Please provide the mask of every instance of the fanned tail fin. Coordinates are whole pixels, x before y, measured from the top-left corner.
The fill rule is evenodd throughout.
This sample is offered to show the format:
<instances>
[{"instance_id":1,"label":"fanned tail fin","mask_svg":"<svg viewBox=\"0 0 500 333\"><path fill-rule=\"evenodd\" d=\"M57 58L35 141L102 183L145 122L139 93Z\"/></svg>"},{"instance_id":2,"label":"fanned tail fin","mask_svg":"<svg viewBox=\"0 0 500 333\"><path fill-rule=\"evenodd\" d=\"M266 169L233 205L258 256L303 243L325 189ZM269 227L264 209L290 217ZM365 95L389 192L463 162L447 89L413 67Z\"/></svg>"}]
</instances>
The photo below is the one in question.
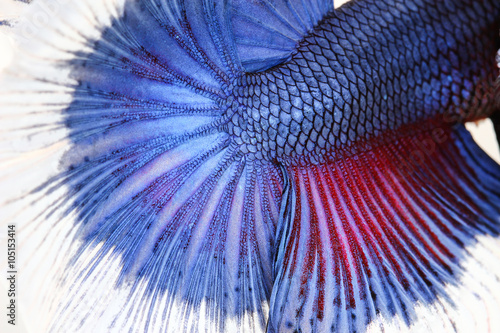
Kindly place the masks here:
<instances>
[{"instance_id":1,"label":"fanned tail fin","mask_svg":"<svg viewBox=\"0 0 500 333\"><path fill-rule=\"evenodd\" d=\"M48 303L47 322L39 325L57 332L117 330L140 332L149 331L175 331L180 327L189 332L199 330L218 331L264 330L272 282L272 257L283 177L279 168L269 162L247 161L226 130L226 124L238 107L232 97L233 81L243 72L230 40L227 2L199 1L147 1L125 3L122 8L103 4L116 14L103 19L93 5L78 4L80 21L93 25L102 18L103 31L94 27L90 35L70 26L63 20L52 27L51 34L42 35L39 60L48 65L43 68L32 59L26 63L34 69L28 79L11 72L16 86L4 86L3 105L9 105L28 119L11 131L22 137L47 135L49 139L38 150L30 147L25 155L32 156L56 147L62 156L57 171L23 199L41 203L37 214L20 234L39 246L30 257L27 271L35 274L22 279L23 286L37 279L49 290L34 308ZM57 38L73 42L77 46L71 50L59 50ZM41 262L54 262L53 272L35 270ZM60 61L50 61L55 53L60 54ZM22 96L34 96L32 101Z\"/></svg>"},{"instance_id":2,"label":"fanned tail fin","mask_svg":"<svg viewBox=\"0 0 500 333\"><path fill-rule=\"evenodd\" d=\"M0 99L3 128L0 145L10 151L0 158L3 188L21 193L21 200L6 200L6 219L19 226L21 303L33 311L33 329L57 332L100 331L155 332L199 331L220 332L257 331L353 331L405 329L421 316L439 315L437 331L452 330L457 321L474 331L487 324L492 331L500 331L500 326L488 312L497 313L500 296L489 284L500 279L500 256L486 248L488 236L497 242L500 219L500 167L479 150L463 127L431 126L435 130L412 129L338 159L317 165L281 166L242 153L228 127L244 107L234 97L234 89L243 89L245 73L266 70L288 59L300 41L333 7L332 0L241 0L97 1L72 1L56 10L50 21L22 43L30 58L19 62L2 81ZM464 302L457 304L452 301L470 287ZM481 306L486 311L467 312L469 304ZM39 0L50 9L55 9L53 1Z\"/></svg>"}]
</instances>

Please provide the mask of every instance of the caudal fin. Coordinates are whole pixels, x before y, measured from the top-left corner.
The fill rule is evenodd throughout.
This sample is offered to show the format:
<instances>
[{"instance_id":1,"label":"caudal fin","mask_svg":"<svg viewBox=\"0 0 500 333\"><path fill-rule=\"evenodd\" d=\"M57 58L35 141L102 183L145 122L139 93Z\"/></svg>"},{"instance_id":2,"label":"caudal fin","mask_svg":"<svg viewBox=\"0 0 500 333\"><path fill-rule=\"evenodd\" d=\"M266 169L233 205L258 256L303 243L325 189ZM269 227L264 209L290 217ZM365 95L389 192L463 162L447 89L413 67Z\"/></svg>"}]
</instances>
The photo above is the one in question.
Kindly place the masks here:
<instances>
[{"instance_id":1,"label":"caudal fin","mask_svg":"<svg viewBox=\"0 0 500 333\"><path fill-rule=\"evenodd\" d=\"M74 3L66 8L49 7L60 12L50 27L43 31L37 43L40 51L11 71L2 84L3 119L23 119L8 123L9 134L15 143L13 150L21 146L20 161L41 155L57 168L44 173L39 163L10 169L14 180L37 175L43 183L13 202L36 214L22 223L22 237L37 246L31 254L25 247L27 274L20 282L28 291L32 282L40 283L47 292L26 292L25 297L27 309L48 309L35 322L48 321L47 326L50 331L174 331L183 326L187 331L208 330L234 332L234 328L263 330L266 324L268 302L272 285L272 257L276 224L282 188L281 170L269 162L247 161L224 128L238 107L231 97L234 79L243 72L229 39L228 3L208 1L147 1L126 1L122 5ZM50 273L44 269L45 263L52 265ZM29 136L36 144L22 142ZM69 22L81 24L82 28L74 28ZM45 155L57 150L57 157Z\"/></svg>"}]
</instances>

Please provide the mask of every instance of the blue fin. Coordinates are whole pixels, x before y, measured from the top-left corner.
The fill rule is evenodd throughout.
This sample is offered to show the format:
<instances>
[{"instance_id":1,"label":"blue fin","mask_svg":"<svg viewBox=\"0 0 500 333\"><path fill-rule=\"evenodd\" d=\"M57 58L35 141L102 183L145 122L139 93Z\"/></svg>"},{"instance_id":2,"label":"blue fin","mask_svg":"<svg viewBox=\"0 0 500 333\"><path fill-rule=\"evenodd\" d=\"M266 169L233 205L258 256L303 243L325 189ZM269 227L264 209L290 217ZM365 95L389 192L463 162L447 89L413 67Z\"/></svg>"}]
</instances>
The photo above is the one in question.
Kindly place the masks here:
<instances>
[{"instance_id":1,"label":"blue fin","mask_svg":"<svg viewBox=\"0 0 500 333\"><path fill-rule=\"evenodd\" d=\"M65 241L81 245L60 282L59 289L67 295L58 301L50 331L65 331L113 329L128 331L158 331L166 325L173 331L182 326L188 331L208 330L233 332L234 327L259 331L265 329L272 283L272 265L275 233L283 184L281 170L270 162L248 161L226 132L226 124L238 107L231 97L234 79L243 73L234 46L229 42L228 3L224 1L197 0L161 1L146 0L126 2L123 14L113 20L96 41L84 36L86 50L74 52L74 58L68 62L74 82L72 103L62 112L71 146L61 161L62 172L37 189L37 193L53 193L64 188L68 193L44 212L43 218L54 218L64 206L63 216L75 216L76 239ZM118 311L114 301L124 289L129 293ZM113 280L113 291L99 289L104 280ZM120 262L120 268L106 270L103 266L115 267L111 258Z\"/></svg>"},{"instance_id":2,"label":"blue fin","mask_svg":"<svg viewBox=\"0 0 500 333\"><path fill-rule=\"evenodd\" d=\"M261 0L255 1L233 0L232 5L233 14L231 19L236 46L242 65L247 72L263 71L281 63L290 57L298 42L312 30L317 23L333 10L333 0L314 0L310 1L296 0Z\"/></svg>"},{"instance_id":3,"label":"blue fin","mask_svg":"<svg viewBox=\"0 0 500 333\"><path fill-rule=\"evenodd\" d=\"M418 319L417 304L441 313L438 320L447 320L448 327L454 327L454 298L448 293L452 285L474 294L461 278L466 274L474 274L462 266L472 256L470 252L480 235L498 236L500 232L500 167L477 146L465 129L461 127L457 130L437 128L438 132L432 132L404 136L394 142L345 158L319 165L286 168L290 179L284 194L288 202L279 226L280 238L275 283L272 296L268 332L364 332L374 321L379 323L376 330L391 331L391 322L400 322L398 330L405 330ZM471 317L468 325L479 324L478 312ZM486 292L498 296L493 289ZM489 263L482 261L483 268ZM489 280L485 275L479 279Z\"/></svg>"}]
</instances>

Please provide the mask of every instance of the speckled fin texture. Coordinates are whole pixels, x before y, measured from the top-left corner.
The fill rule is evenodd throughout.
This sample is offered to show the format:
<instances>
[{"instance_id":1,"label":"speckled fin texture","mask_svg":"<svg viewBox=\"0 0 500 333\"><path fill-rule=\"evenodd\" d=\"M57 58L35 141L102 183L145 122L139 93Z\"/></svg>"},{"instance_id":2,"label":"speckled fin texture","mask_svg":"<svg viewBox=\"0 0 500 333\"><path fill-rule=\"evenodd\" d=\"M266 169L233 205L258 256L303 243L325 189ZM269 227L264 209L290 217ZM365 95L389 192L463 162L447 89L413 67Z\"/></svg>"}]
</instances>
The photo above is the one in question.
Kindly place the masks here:
<instances>
[{"instance_id":1,"label":"speckled fin texture","mask_svg":"<svg viewBox=\"0 0 500 333\"><path fill-rule=\"evenodd\" d=\"M68 186L71 203L63 215L77 214L75 225L83 243L68 268L80 272L58 312L50 327L54 331L76 331L83 328L147 331L170 331L183 326L187 332L202 330L232 332L239 329L263 330L267 317L266 309L271 289L271 255L282 180L279 169L267 163L246 161L223 128L232 111L231 93L232 81L240 72L235 53L226 38L229 28L222 14L228 13L226 2L200 1L126 1L123 15L113 20L98 40L92 43L91 51L77 52L75 58L69 62L72 69L70 76L77 81L72 102L65 112L65 122L73 148L62 157L67 170L49 181L43 188ZM118 314L113 308L102 309L103 297L96 294L96 281L113 272L100 268L110 254L119 255L121 264L114 288L128 287L130 293ZM95 302L91 314L85 302Z\"/></svg>"},{"instance_id":2,"label":"speckled fin texture","mask_svg":"<svg viewBox=\"0 0 500 333\"><path fill-rule=\"evenodd\" d=\"M54 256L55 268L37 282L50 289L44 281L48 276L54 293L47 292L40 304L50 304L52 317L45 316L47 330L58 332L117 330L134 332L159 331L176 332L180 326L187 332L201 331L228 332L265 330L271 291L274 245L283 181L282 170L270 162L247 160L226 130L226 125L238 107L231 96L235 79L242 74L247 62L241 54L247 52L232 42L233 28L242 43L258 44L262 36L245 35L238 19L242 11L253 17L253 27L272 28L267 25L278 17L294 32L294 43L281 46L289 55L297 42L331 7L320 3L309 4L303 1L259 2L267 10L257 13L244 4L227 1L191 0L155 1L125 1L121 6L103 5L112 15L99 21L105 11L84 3L67 5L74 14L66 15L62 8L49 6L61 21L40 33L39 53L26 62L32 78L21 78L12 73L15 84L4 85L3 103L15 107L7 112L18 115L25 114L29 124L15 132L21 136L48 137L41 146L45 150L64 145L57 172L27 196L42 207L25 230L34 244L43 244L29 257L32 262L45 262ZM40 224L52 227L54 238L43 238ZM276 61L275 55L263 52L259 59L266 64ZM90 35L82 28L89 25L97 25ZM49 61L54 51L61 57L55 61ZM63 97L55 97L57 89Z\"/></svg>"},{"instance_id":3,"label":"speckled fin texture","mask_svg":"<svg viewBox=\"0 0 500 333\"><path fill-rule=\"evenodd\" d=\"M498 291L488 288L498 282L500 267L487 267L488 263L500 263L500 253L486 249L488 236L498 242L491 248L498 250L500 169L474 143L462 126L430 123L410 124L430 114L409 102L405 120L372 132L354 124L392 118L356 115L369 104L336 114L345 118L340 133L333 105L360 93L347 89L356 78L355 70L342 71L348 57L335 57L330 44L338 32L338 49L354 47L341 26L357 20L341 11L336 18L331 0L39 0L33 16L19 24L21 54L0 84L1 186L15 193L2 202L2 215L18 227L20 303L25 307L27 323L33 332L332 332L396 331L411 328L440 332L464 326L463 331L500 331L496 317L500 310ZM375 30L365 23L370 38L389 40L393 21L409 10L399 2L374 8L359 0L353 0L386 30ZM428 91L454 81L450 75L441 82L437 59L432 54L432 71L422 65L429 79L422 85ZM398 56L382 59L380 67L354 66L363 77L373 78L399 62ZM295 152L284 150L289 128L305 140L293 142ZM318 138L323 119L333 143L324 155L325 136ZM376 98L394 106L383 85ZM482 305L462 316L455 307ZM379 89L357 80L360 91ZM435 26L427 25L418 34L423 39ZM431 22L440 22L439 13L430 9ZM460 297L471 286L472 301ZM285 159L287 153L298 153L301 158ZM29 25L44 16L42 27ZM397 54L396 43L384 55ZM420 96L428 107L436 102ZM480 255L471 250L479 243ZM429 313L440 322L435 327Z\"/></svg>"},{"instance_id":4,"label":"speckled fin texture","mask_svg":"<svg viewBox=\"0 0 500 333\"><path fill-rule=\"evenodd\" d=\"M465 257L473 256L466 248L475 242L474 237L478 234L497 236L500 230L500 167L480 150L463 127L453 128L436 126L432 131L402 132L397 138L344 158L317 165L288 167L289 183L284 195L289 199L279 226L281 238L276 266L277 275L272 295L268 332L346 332L418 330L426 326L417 321L417 316L429 325L426 330L434 332L453 331L464 322L473 327L492 320L470 309L462 319L457 316L447 288L454 284L461 288L463 281ZM417 304L424 305L428 317L416 308ZM482 261L482 270L489 270L488 262ZM431 317L437 313L441 314L435 323ZM496 295L496 290L488 290L487 294ZM494 304L490 309L498 308L498 298Z\"/></svg>"}]
</instances>

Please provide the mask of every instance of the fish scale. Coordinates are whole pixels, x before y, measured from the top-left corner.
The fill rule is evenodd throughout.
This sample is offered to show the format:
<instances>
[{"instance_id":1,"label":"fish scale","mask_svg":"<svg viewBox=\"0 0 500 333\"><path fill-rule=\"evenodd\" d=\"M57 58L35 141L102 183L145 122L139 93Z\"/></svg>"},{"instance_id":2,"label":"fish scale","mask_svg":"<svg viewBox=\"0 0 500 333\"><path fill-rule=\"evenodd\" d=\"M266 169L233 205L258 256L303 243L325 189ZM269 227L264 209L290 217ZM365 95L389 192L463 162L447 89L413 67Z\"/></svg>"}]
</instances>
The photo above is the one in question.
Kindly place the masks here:
<instances>
[{"instance_id":1,"label":"fish scale","mask_svg":"<svg viewBox=\"0 0 500 333\"><path fill-rule=\"evenodd\" d=\"M229 131L244 152L259 158L289 163L304 159L316 163L325 161L325 156L334 150L344 149L360 140L375 137L404 125L424 121L441 114L452 122L475 120L489 116L495 109L493 93L496 67L495 56L498 45L492 44L498 29L497 18L500 13L500 7L496 1L473 2L469 1L374 1L354 1L341 9L330 13L312 32L299 42L296 50L284 64L260 73L250 73L237 80L236 98L241 106L233 118ZM475 37L478 31L487 29L488 33ZM270 83L265 85L263 78Z\"/></svg>"}]
</instances>

